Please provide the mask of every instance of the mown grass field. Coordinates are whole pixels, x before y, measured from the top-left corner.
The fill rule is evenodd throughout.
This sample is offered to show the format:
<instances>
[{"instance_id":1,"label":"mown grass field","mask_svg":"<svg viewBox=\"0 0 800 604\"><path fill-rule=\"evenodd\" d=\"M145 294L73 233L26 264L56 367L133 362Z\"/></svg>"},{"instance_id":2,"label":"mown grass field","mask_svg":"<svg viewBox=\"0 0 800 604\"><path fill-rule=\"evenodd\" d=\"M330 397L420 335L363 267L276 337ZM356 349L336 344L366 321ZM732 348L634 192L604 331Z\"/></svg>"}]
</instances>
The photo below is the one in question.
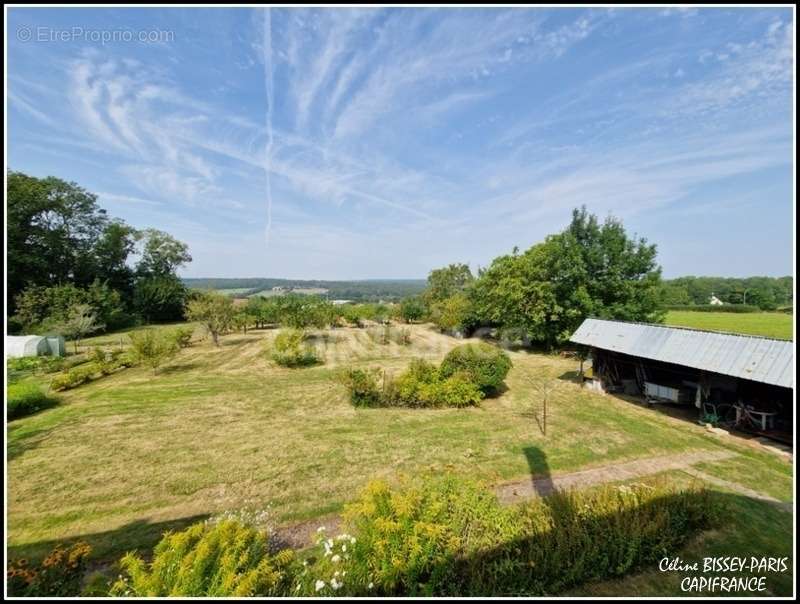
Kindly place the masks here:
<instances>
[{"instance_id":1,"label":"mown grass field","mask_svg":"<svg viewBox=\"0 0 800 604\"><path fill-rule=\"evenodd\" d=\"M144 368L128 369L61 394L62 405L8 424L8 544L11 557L40 555L56 543L80 537L89 541L99 559L114 559L126 550L151 547L163 531L228 510L271 507L278 523L293 522L335 513L370 480L429 470L453 471L494 484L508 480L568 472L625 460L697 450L735 449L738 456L708 470L734 480L749 481L748 464L769 465L768 489L784 498L791 497L791 465L728 440L712 436L701 427L622 400L585 391L573 381L578 362L558 356L524 352L510 352L514 365L506 381L508 390L470 410L354 409L337 380L337 370L349 365L382 367L388 374L400 373L414 355L437 361L462 340L447 337L426 326L413 326L411 345L378 344L367 329L345 328L316 332L312 340L325 357L326 364L304 370L275 367L264 352L275 330L258 330L224 336L219 348L200 340L155 374ZM534 411L539 408L542 383L552 385L546 436L541 434ZM783 520L765 527L766 535L782 547L792 542ZM115 345L125 338L121 333L88 340L87 345ZM744 506L742 522L761 523L762 509ZM718 535L715 547L739 546L739 535Z\"/></svg>"},{"instance_id":2,"label":"mown grass field","mask_svg":"<svg viewBox=\"0 0 800 604\"><path fill-rule=\"evenodd\" d=\"M773 312L743 313L713 312L681 311L668 311L664 324L707 330L723 331L791 340L793 336L793 314Z\"/></svg>"}]
</instances>

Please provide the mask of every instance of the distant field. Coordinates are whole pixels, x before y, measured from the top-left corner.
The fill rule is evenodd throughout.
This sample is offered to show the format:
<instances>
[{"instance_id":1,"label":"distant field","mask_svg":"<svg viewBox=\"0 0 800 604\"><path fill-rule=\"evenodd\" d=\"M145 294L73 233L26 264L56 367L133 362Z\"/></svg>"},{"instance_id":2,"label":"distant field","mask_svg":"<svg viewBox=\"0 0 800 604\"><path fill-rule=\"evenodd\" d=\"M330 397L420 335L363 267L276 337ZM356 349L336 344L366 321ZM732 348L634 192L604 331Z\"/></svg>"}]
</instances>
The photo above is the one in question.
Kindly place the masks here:
<instances>
[{"instance_id":1,"label":"distant field","mask_svg":"<svg viewBox=\"0 0 800 604\"><path fill-rule=\"evenodd\" d=\"M222 294L227 295L234 295L243 294L251 290L249 288L229 288L227 289L216 289L215 291Z\"/></svg>"},{"instance_id":2,"label":"distant field","mask_svg":"<svg viewBox=\"0 0 800 604\"><path fill-rule=\"evenodd\" d=\"M793 315L783 313L736 313L714 312L678 311L668 311L665 322L668 325L689 327L698 329L722 331L770 337L790 340L793 339Z\"/></svg>"}]
</instances>

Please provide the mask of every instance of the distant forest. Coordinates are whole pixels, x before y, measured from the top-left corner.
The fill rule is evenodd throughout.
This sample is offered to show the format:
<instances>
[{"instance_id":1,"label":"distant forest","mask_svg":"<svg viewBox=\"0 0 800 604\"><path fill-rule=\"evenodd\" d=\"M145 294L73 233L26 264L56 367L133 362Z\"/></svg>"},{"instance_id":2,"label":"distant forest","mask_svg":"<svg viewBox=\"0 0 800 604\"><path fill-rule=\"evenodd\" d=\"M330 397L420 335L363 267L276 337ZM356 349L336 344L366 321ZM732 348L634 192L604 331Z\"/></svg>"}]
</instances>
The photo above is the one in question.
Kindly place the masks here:
<instances>
[{"instance_id":1,"label":"distant forest","mask_svg":"<svg viewBox=\"0 0 800 604\"><path fill-rule=\"evenodd\" d=\"M759 277L736 278L688 276L661 281L661 302L666 306L683 306L708 305L712 294L726 304L755 306L765 310L772 310L793 305L793 280L791 276L779 277ZM302 289L323 288L328 290L326 297L330 299L344 299L356 301L395 301L422 293L426 286L426 281L422 279L395 280L389 279L342 281L278 279L274 278L184 278L183 282L191 289L212 290L227 290L233 297L242 298L278 287L289 289Z\"/></svg>"},{"instance_id":2,"label":"distant forest","mask_svg":"<svg viewBox=\"0 0 800 604\"><path fill-rule=\"evenodd\" d=\"M235 297L246 297L277 287L288 289L306 289L323 288L328 290L326 297L330 299L342 299L356 301L393 301L420 294L426 287L426 279L386 279L343 281L278 279L274 278L185 278L183 280L186 286L192 289L213 290L241 290L228 292Z\"/></svg>"},{"instance_id":3,"label":"distant forest","mask_svg":"<svg viewBox=\"0 0 800 604\"><path fill-rule=\"evenodd\" d=\"M761 277L733 278L689 276L662 281L661 300L666 306L701 305L708 305L712 295L727 304L755 306L765 310L772 310L793 305L793 280L792 276L778 277Z\"/></svg>"}]
</instances>

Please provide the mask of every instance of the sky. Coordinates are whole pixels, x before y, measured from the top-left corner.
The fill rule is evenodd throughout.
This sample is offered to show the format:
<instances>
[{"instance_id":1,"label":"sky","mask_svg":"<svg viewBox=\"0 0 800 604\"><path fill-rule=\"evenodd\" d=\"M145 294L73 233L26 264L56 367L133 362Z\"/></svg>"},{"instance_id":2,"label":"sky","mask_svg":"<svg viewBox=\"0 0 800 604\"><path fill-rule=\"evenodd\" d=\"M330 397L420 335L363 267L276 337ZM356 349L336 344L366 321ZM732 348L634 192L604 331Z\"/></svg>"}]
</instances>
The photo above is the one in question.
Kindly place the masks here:
<instances>
[{"instance_id":1,"label":"sky","mask_svg":"<svg viewBox=\"0 0 800 604\"><path fill-rule=\"evenodd\" d=\"M164 229L189 244L194 261L181 272L186 277L278 277L303 279L424 278L431 269L457 261L476 269L517 246L523 250L567 226L572 208L583 205L602 218L611 214L623 220L628 231L657 244L664 275L793 275L793 14L790 8L628 9L463 9L10 8L7 20L7 168L75 182L96 194L100 205L135 227Z\"/></svg>"}]
</instances>

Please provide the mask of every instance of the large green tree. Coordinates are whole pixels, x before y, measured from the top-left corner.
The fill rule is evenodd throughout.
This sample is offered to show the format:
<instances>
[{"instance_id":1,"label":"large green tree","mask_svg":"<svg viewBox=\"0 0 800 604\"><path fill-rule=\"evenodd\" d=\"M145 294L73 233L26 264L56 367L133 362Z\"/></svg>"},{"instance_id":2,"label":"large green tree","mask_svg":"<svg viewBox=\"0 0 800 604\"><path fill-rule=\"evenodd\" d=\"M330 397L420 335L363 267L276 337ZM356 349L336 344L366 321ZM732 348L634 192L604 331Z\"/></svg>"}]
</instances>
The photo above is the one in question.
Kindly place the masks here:
<instances>
[{"instance_id":1,"label":"large green tree","mask_svg":"<svg viewBox=\"0 0 800 604\"><path fill-rule=\"evenodd\" d=\"M481 274L469 291L475 317L480 324L517 330L522 337L553 346L566 340L586 316L638 321L657 321L661 319L659 303L660 270L655 261L656 249L644 240L629 238L619 220L610 217L601 223L583 208L574 211L572 221L563 232L551 236L521 254L516 252L496 259Z\"/></svg>"},{"instance_id":2,"label":"large green tree","mask_svg":"<svg viewBox=\"0 0 800 604\"><path fill-rule=\"evenodd\" d=\"M13 171L7 174L7 296L9 311L13 311L16 297L26 286L72 283L78 286L88 285L98 277L94 252L95 243L101 239L108 224L106 212L97 205L96 196L76 184L52 177L41 179Z\"/></svg>"}]
</instances>

